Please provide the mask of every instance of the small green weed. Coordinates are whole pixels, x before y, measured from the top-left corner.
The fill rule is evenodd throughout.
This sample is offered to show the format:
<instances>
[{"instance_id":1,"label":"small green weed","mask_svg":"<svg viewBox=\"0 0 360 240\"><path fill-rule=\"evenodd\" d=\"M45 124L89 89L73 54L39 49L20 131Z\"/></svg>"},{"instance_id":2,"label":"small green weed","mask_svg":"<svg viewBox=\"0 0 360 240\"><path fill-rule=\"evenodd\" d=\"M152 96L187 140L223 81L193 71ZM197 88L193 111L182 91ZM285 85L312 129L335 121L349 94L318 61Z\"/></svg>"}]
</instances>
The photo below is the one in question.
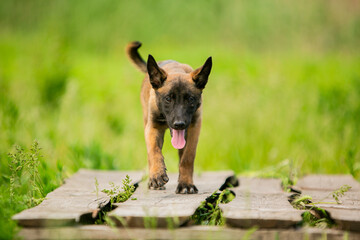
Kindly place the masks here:
<instances>
[{"instance_id":1,"label":"small green weed","mask_svg":"<svg viewBox=\"0 0 360 240\"><path fill-rule=\"evenodd\" d=\"M258 230L259 228L258 226L254 226L247 230L242 238L242 240L247 240L252 239L252 234Z\"/></svg>"},{"instance_id":2,"label":"small green weed","mask_svg":"<svg viewBox=\"0 0 360 240\"><path fill-rule=\"evenodd\" d=\"M109 197L110 197L110 204L109 204L102 209L101 210L98 214L96 221L95 219L95 224L101 224L108 223L109 225L113 224L111 222L107 222L111 220L107 215L107 212L111 211L113 208L113 204L116 203L124 202L126 201L131 197L135 190L135 185L131 184L131 180L129 176L127 174L125 178L125 179L122 180L122 185L121 187L112 182L109 183L111 187L110 189L104 189L100 191L104 193ZM99 196L99 183L96 177L95 178L95 192L97 195L98 198ZM131 200L136 200L136 198L131 198Z\"/></svg>"},{"instance_id":3,"label":"small green weed","mask_svg":"<svg viewBox=\"0 0 360 240\"><path fill-rule=\"evenodd\" d=\"M345 193L351 189L351 187L347 185L345 185L341 186L338 190L333 191L331 194L333 198L336 202L337 204L341 204L341 201L338 199L346 194Z\"/></svg>"},{"instance_id":4,"label":"small green weed","mask_svg":"<svg viewBox=\"0 0 360 240\"><path fill-rule=\"evenodd\" d=\"M328 212L325 210L321 208L314 206L310 209L312 210L307 211L302 214L303 222L302 224L305 225L312 227L322 228L322 229L326 228L330 228L334 226L336 224L335 223L331 218Z\"/></svg>"},{"instance_id":5,"label":"small green weed","mask_svg":"<svg viewBox=\"0 0 360 240\"><path fill-rule=\"evenodd\" d=\"M156 229L158 224L157 218L156 217L146 216L143 221L144 221L144 227L147 229Z\"/></svg>"},{"instance_id":6,"label":"small green weed","mask_svg":"<svg viewBox=\"0 0 360 240\"><path fill-rule=\"evenodd\" d=\"M127 174L126 177L122 182L123 184L120 191L120 186L115 185L113 182L110 182L111 189L103 189L102 192L106 193L111 199L111 203L117 203L124 202L130 198L134 192L135 191L135 187L132 183L131 185L131 180L129 176Z\"/></svg>"},{"instance_id":7,"label":"small green weed","mask_svg":"<svg viewBox=\"0 0 360 240\"><path fill-rule=\"evenodd\" d=\"M294 208L299 209L305 209L307 205L311 203L312 197L308 195L300 196L302 195L297 195L292 201L291 203Z\"/></svg>"},{"instance_id":8,"label":"small green weed","mask_svg":"<svg viewBox=\"0 0 360 240\"><path fill-rule=\"evenodd\" d=\"M330 228L334 226L335 222L331 218L327 211L317 206L319 204L341 204L340 198L344 196L346 192L352 188L348 185L344 185L327 195L324 199L328 198L330 195L336 202L324 202L323 200L316 202L312 202L313 198L309 195L305 195L295 194L290 197L290 201L293 207L297 209L306 209L307 211L302 214L303 221L299 225L305 225L313 227L324 228Z\"/></svg>"},{"instance_id":9,"label":"small green weed","mask_svg":"<svg viewBox=\"0 0 360 240\"><path fill-rule=\"evenodd\" d=\"M201 204L196 210L192 217L192 219L196 224L203 225L223 225L225 224L221 209L219 208L220 203L227 203L231 201L235 198L235 194L231 191L229 189L225 189L220 192L216 191L209 197L204 201Z\"/></svg>"}]
</instances>

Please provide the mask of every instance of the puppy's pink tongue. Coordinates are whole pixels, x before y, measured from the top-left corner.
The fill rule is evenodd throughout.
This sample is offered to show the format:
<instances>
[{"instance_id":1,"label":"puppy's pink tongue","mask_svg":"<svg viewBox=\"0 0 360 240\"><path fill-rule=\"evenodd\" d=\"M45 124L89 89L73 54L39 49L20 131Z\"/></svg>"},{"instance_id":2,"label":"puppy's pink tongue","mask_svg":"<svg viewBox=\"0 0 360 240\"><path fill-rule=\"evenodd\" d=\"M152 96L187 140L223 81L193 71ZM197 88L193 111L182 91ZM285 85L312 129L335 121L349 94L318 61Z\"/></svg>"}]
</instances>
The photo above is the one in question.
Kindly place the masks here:
<instances>
[{"instance_id":1,"label":"puppy's pink tongue","mask_svg":"<svg viewBox=\"0 0 360 240\"><path fill-rule=\"evenodd\" d=\"M185 148L184 147L186 143L185 138L185 130L178 130L172 129L172 137L171 142L174 148L179 149Z\"/></svg>"}]
</instances>

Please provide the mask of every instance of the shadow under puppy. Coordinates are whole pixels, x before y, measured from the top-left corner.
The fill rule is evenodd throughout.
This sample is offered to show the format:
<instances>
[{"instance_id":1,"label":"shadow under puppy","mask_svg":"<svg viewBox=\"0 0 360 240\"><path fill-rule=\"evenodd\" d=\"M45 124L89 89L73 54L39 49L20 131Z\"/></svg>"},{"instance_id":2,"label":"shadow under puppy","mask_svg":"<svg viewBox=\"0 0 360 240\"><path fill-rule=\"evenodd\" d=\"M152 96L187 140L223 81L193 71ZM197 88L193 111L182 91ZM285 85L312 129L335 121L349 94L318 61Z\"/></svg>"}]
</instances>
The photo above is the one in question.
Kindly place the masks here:
<instances>
[{"instance_id":1,"label":"shadow under puppy","mask_svg":"<svg viewBox=\"0 0 360 240\"><path fill-rule=\"evenodd\" d=\"M149 181L148 185L150 189L165 189L164 185L168 182L169 179L166 173L166 168L162 151L165 130L169 127L172 138L171 142L174 148L178 149L179 157L179 175L176 193L191 194L199 192L193 182L193 171L195 155L201 127L202 115L202 92L207 83L212 66L212 60L210 56L203 66L194 71L189 65L170 60L162 61L157 63L152 55L148 55L147 64L142 58L138 52L138 48L141 46L141 42L132 42L127 45L126 50L129 57L136 67L146 74L142 84L141 93L141 99L145 132L145 138L148 156L149 174Z\"/></svg>"}]
</instances>

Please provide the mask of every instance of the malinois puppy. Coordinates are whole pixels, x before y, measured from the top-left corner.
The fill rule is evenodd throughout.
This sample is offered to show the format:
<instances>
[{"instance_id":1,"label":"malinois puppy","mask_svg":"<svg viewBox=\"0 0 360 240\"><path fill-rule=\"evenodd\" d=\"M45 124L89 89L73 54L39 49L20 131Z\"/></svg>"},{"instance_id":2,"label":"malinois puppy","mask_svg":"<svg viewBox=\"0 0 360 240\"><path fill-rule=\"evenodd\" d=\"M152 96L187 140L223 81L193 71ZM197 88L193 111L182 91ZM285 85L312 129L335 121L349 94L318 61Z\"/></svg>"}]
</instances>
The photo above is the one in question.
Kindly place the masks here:
<instances>
[{"instance_id":1,"label":"malinois puppy","mask_svg":"<svg viewBox=\"0 0 360 240\"><path fill-rule=\"evenodd\" d=\"M179 163L179 175L176 193L191 194L199 192L193 182L193 171L195 155L200 132L202 117L202 92L208 82L208 78L212 67L212 57L208 58L203 66L195 70L188 65L171 60L162 61L157 63L151 54L146 63L138 53L138 49L142 44L139 42L130 42L127 47L126 50L129 57L136 67L146 74L142 84L141 93L141 99L145 132L145 138L148 156L149 176L149 181L148 185L150 189L165 189L164 185L168 182L168 178L162 152L165 130L170 127L171 140L172 146L178 150L180 160Z\"/></svg>"}]
</instances>

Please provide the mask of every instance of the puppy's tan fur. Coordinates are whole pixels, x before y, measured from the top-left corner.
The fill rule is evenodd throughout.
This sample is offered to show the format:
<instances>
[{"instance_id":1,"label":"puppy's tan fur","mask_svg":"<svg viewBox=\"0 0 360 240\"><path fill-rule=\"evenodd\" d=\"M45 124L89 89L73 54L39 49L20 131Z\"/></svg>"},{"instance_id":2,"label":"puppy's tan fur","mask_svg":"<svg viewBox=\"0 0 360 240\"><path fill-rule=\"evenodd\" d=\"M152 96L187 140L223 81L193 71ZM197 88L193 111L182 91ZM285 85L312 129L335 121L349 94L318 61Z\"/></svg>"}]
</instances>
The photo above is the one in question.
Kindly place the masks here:
<instances>
[{"instance_id":1,"label":"puppy's tan fur","mask_svg":"<svg viewBox=\"0 0 360 240\"><path fill-rule=\"evenodd\" d=\"M164 189L164 185L169 181L168 177L166 173L166 168L162 151L165 130L169 127L168 119L159 107L159 101L163 100L158 96L164 96L175 88L175 86L181 84L186 87L187 92L195 96L199 96L199 105L196 110L191 116L191 120L186 129L186 144L184 148L179 150L179 173L177 193L196 193L198 191L193 182L193 174L194 162L202 121L201 93L206 84L212 65L211 58L208 59L204 66L194 71L189 65L170 60L160 62L156 63L150 54L148 64L142 59L137 50L142 44L138 42L131 42L126 49L129 57L136 67L146 74L141 87L141 101L143 112L143 118L148 159L149 173L149 187L152 189Z\"/></svg>"}]
</instances>

